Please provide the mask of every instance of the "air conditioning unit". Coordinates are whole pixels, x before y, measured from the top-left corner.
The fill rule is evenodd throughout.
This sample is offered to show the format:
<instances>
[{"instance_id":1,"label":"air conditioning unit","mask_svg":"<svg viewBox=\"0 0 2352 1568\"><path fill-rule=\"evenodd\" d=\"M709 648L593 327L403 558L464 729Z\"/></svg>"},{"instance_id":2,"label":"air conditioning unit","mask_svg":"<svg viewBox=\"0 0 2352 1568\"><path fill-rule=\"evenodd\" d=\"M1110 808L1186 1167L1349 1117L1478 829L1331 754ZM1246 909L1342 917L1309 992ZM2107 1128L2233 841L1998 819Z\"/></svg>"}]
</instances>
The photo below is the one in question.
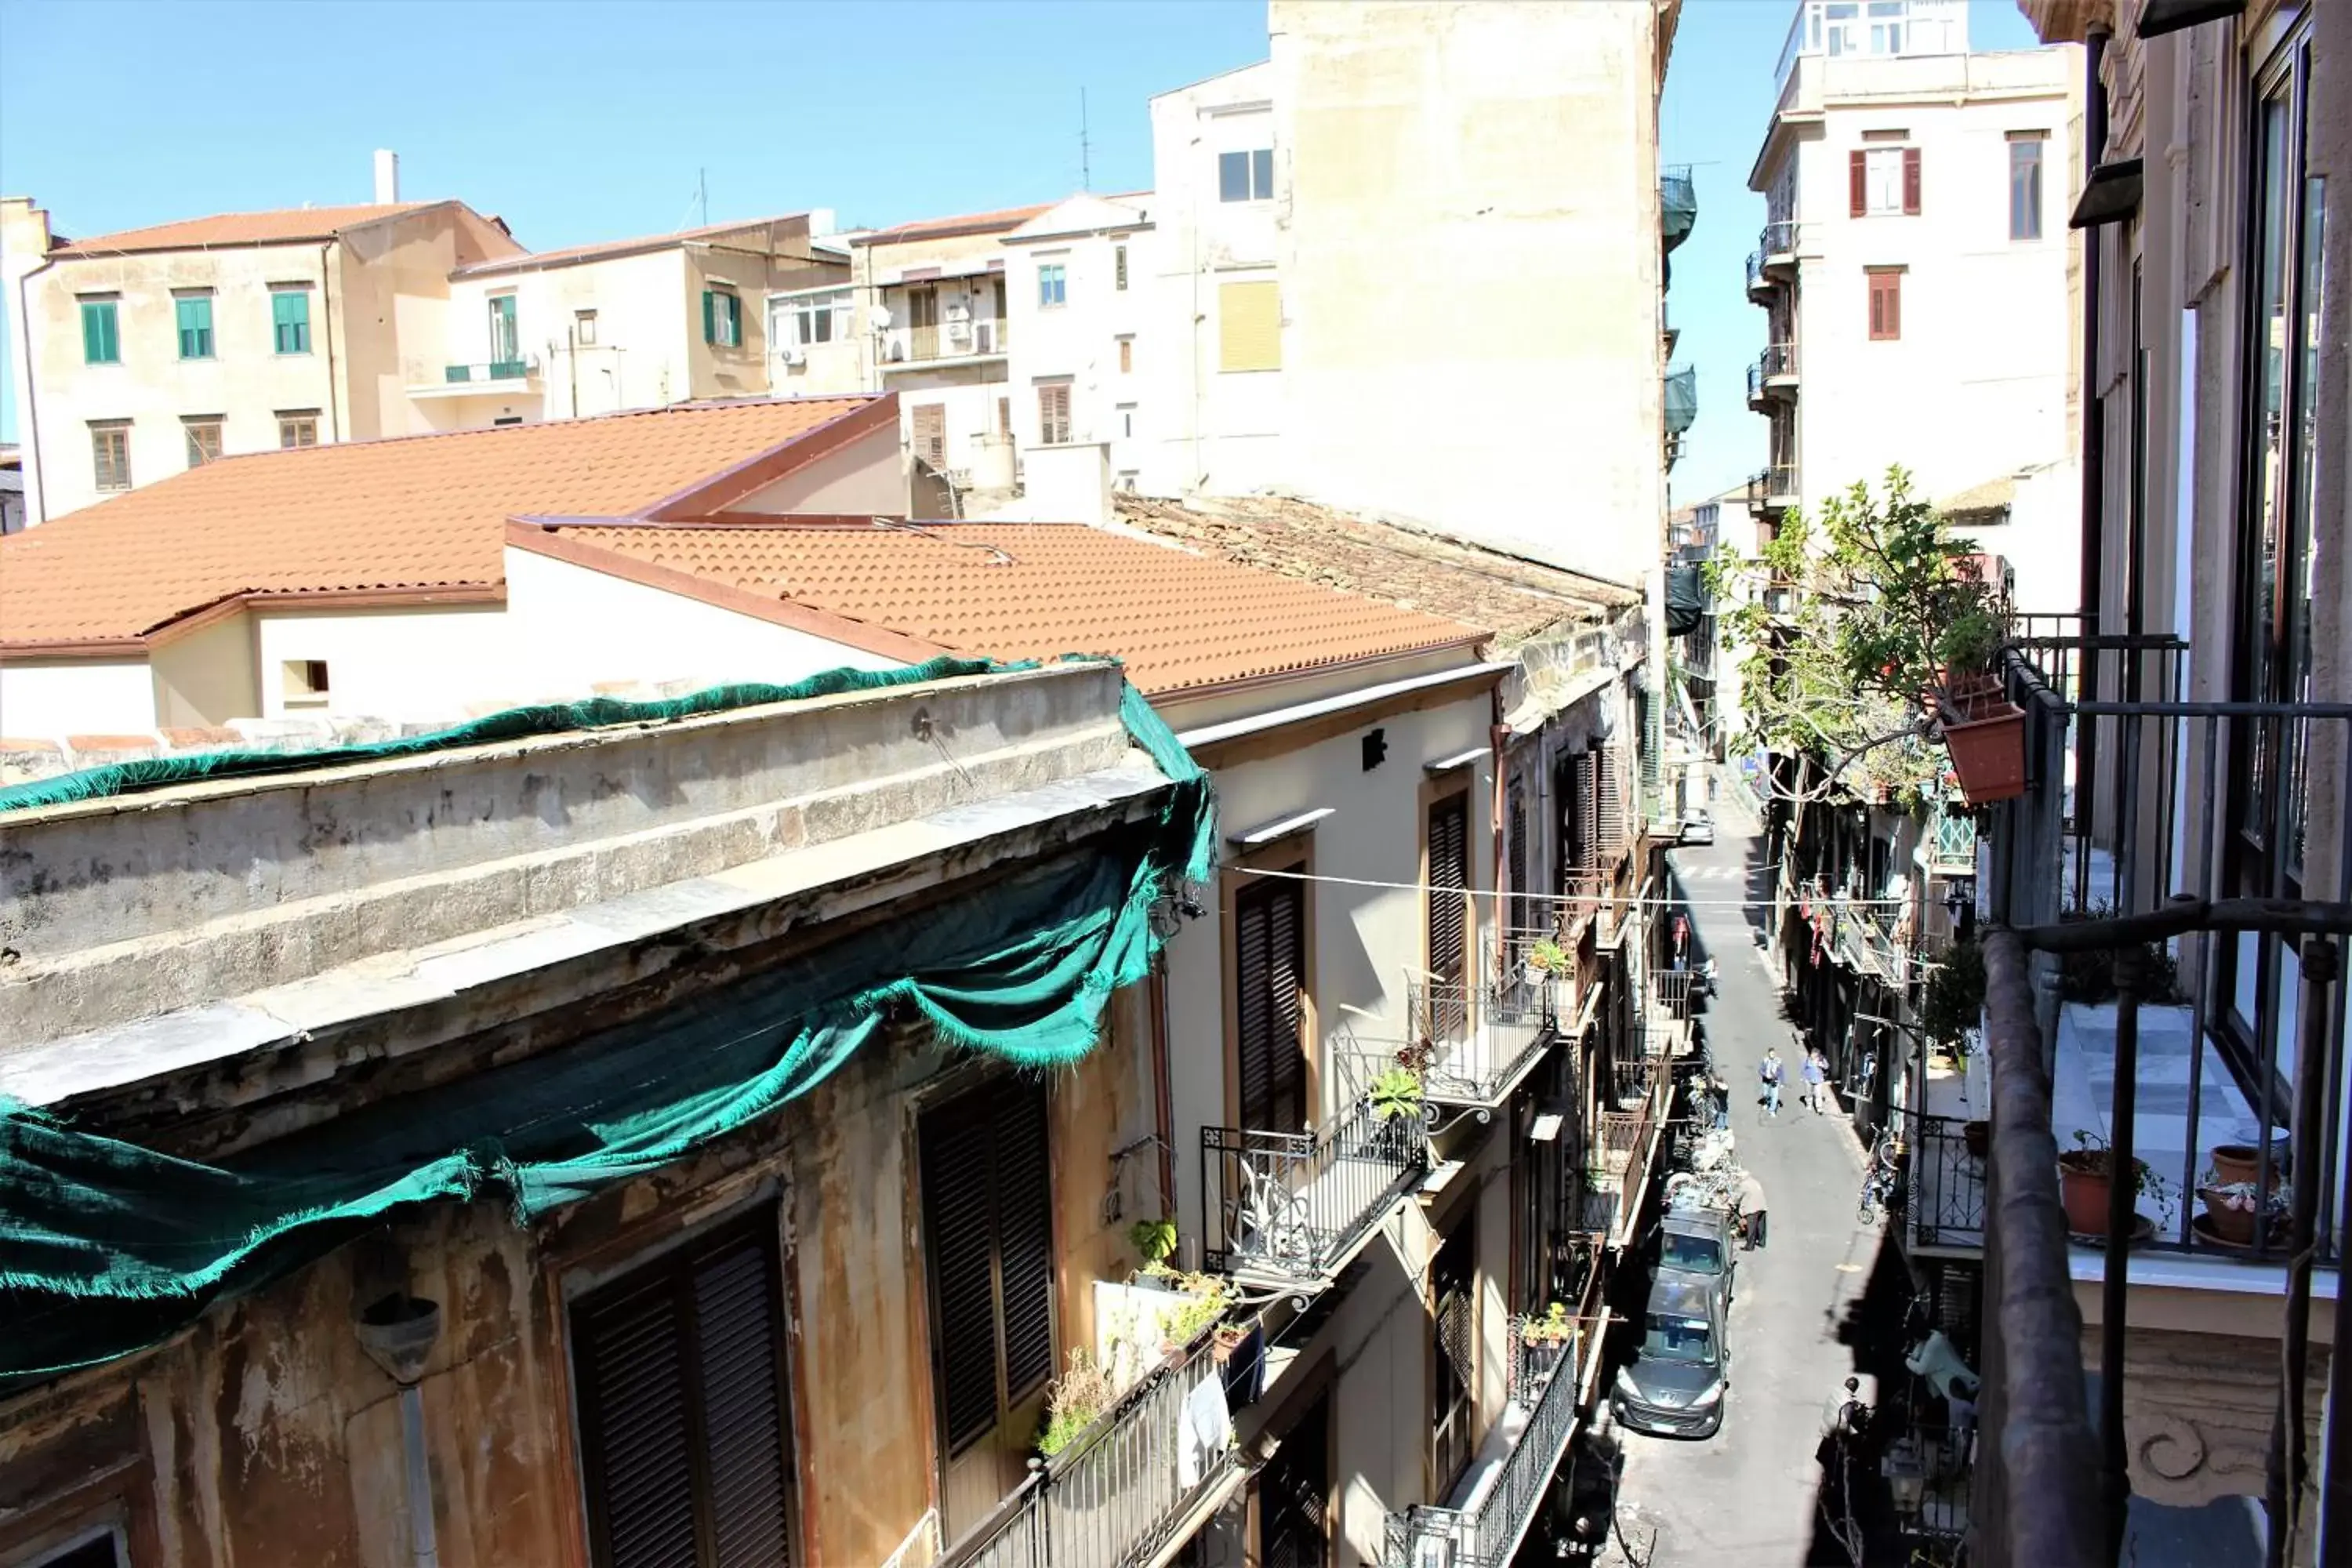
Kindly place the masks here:
<instances>
[{"instance_id":1,"label":"air conditioning unit","mask_svg":"<svg viewBox=\"0 0 2352 1568\"><path fill-rule=\"evenodd\" d=\"M783 364L795 367L804 365L806 362L806 350L798 344L787 344L780 350L779 357Z\"/></svg>"}]
</instances>

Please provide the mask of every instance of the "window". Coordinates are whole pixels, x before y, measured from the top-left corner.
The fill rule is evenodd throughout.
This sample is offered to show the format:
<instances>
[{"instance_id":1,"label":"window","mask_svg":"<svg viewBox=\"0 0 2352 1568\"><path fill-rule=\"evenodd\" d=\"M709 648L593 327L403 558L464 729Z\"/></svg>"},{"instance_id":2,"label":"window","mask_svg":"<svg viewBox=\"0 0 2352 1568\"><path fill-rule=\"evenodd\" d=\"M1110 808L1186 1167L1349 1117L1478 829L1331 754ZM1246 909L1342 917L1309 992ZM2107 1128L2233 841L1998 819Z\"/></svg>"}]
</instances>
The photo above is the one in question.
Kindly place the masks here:
<instances>
[{"instance_id":1,"label":"window","mask_svg":"<svg viewBox=\"0 0 2352 1568\"><path fill-rule=\"evenodd\" d=\"M685 1563L790 1564L793 1533L776 1215L766 1209L696 1237L577 1299L569 1310L583 1485L587 1503L591 1562L602 1568Z\"/></svg>"},{"instance_id":2,"label":"window","mask_svg":"<svg viewBox=\"0 0 2352 1568\"><path fill-rule=\"evenodd\" d=\"M848 339L851 290L841 289L794 296L777 301L772 309L771 340L778 344L803 348Z\"/></svg>"},{"instance_id":3,"label":"window","mask_svg":"<svg viewBox=\"0 0 2352 1568\"><path fill-rule=\"evenodd\" d=\"M121 491L132 488L128 447L129 423L111 422L90 426L96 489L102 492Z\"/></svg>"},{"instance_id":4,"label":"window","mask_svg":"<svg viewBox=\"0 0 2352 1568\"><path fill-rule=\"evenodd\" d=\"M1230 373L1280 369L1280 314L1278 283L1272 281L1228 282L1219 286L1220 371Z\"/></svg>"},{"instance_id":5,"label":"window","mask_svg":"<svg viewBox=\"0 0 2352 1568\"><path fill-rule=\"evenodd\" d=\"M1116 291L1126 291L1129 287L1129 250L1126 245L1114 246L1114 286Z\"/></svg>"},{"instance_id":6,"label":"window","mask_svg":"<svg viewBox=\"0 0 2352 1568\"><path fill-rule=\"evenodd\" d=\"M315 410L301 411L282 411L278 416L278 434L280 447L286 449L312 447L318 444L318 416Z\"/></svg>"},{"instance_id":7,"label":"window","mask_svg":"<svg viewBox=\"0 0 2352 1568\"><path fill-rule=\"evenodd\" d=\"M577 346L595 346L598 342L598 312L594 310L580 310L575 311L574 342Z\"/></svg>"},{"instance_id":8,"label":"window","mask_svg":"<svg viewBox=\"0 0 2352 1568\"><path fill-rule=\"evenodd\" d=\"M1305 882L1279 877L1245 877L1234 897L1235 1076L1240 1127L1254 1131L1296 1132L1310 1123L1302 1026L1306 1016ZM1304 872L1303 862L1284 868Z\"/></svg>"},{"instance_id":9,"label":"window","mask_svg":"<svg viewBox=\"0 0 2352 1568\"><path fill-rule=\"evenodd\" d=\"M1868 302L1868 336L1871 341L1895 341L1901 337L1901 268L1879 268L1867 271Z\"/></svg>"},{"instance_id":10,"label":"window","mask_svg":"<svg viewBox=\"0 0 2352 1568\"><path fill-rule=\"evenodd\" d=\"M1867 10L1870 36L1869 53L1879 56L1899 54L1903 51L1905 16L1907 9L1906 0L1869 0Z\"/></svg>"},{"instance_id":11,"label":"window","mask_svg":"<svg viewBox=\"0 0 2352 1568\"><path fill-rule=\"evenodd\" d=\"M1850 216L1917 215L1921 210L1921 176L1920 150L1916 147L1878 146L1853 150L1850 153Z\"/></svg>"},{"instance_id":12,"label":"window","mask_svg":"<svg viewBox=\"0 0 2352 1568\"><path fill-rule=\"evenodd\" d=\"M997 430L999 435L1008 439L1013 436L1011 411L1011 399L1007 396L999 396L996 401L997 419Z\"/></svg>"},{"instance_id":13,"label":"window","mask_svg":"<svg viewBox=\"0 0 2352 1568\"><path fill-rule=\"evenodd\" d=\"M80 306L86 363L120 363L118 299L113 296L81 300Z\"/></svg>"},{"instance_id":14,"label":"window","mask_svg":"<svg viewBox=\"0 0 2352 1568\"><path fill-rule=\"evenodd\" d=\"M271 293L273 329L273 352L280 355L305 354L310 352L310 293L307 288L274 288Z\"/></svg>"},{"instance_id":15,"label":"window","mask_svg":"<svg viewBox=\"0 0 2352 1568\"><path fill-rule=\"evenodd\" d=\"M1131 438L1135 433L1135 416L1137 405L1133 404L1123 404L1116 405L1122 438Z\"/></svg>"},{"instance_id":16,"label":"window","mask_svg":"<svg viewBox=\"0 0 2352 1568\"><path fill-rule=\"evenodd\" d=\"M65 1542L25 1562L25 1568L127 1568L129 1559L120 1526L109 1524L79 1534Z\"/></svg>"},{"instance_id":17,"label":"window","mask_svg":"<svg viewBox=\"0 0 2352 1568\"><path fill-rule=\"evenodd\" d=\"M945 469L946 464L945 443L945 405L939 404L914 405L909 410L913 449L916 455L936 470Z\"/></svg>"},{"instance_id":18,"label":"window","mask_svg":"<svg viewBox=\"0 0 2352 1568\"><path fill-rule=\"evenodd\" d=\"M2013 241L2039 240L2042 234L2042 174L2045 137L2038 133L2012 135L2009 141L2009 235Z\"/></svg>"},{"instance_id":19,"label":"window","mask_svg":"<svg viewBox=\"0 0 2352 1568\"><path fill-rule=\"evenodd\" d=\"M1427 1032L1438 1041L1459 1036L1467 1022L1468 889L1470 883L1468 848L1468 795L1459 791L1429 805L1425 826L1425 968L1433 983Z\"/></svg>"},{"instance_id":20,"label":"window","mask_svg":"<svg viewBox=\"0 0 2352 1568\"><path fill-rule=\"evenodd\" d=\"M1259 1543L1255 1563L1285 1568L1327 1568L1330 1562L1329 1535L1331 1527L1330 1396L1327 1391L1282 1436L1275 1456L1257 1478Z\"/></svg>"},{"instance_id":21,"label":"window","mask_svg":"<svg viewBox=\"0 0 2352 1568\"><path fill-rule=\"evenodd\" d=\"M1066 267L1063 262L1040 263L1038 269L1038 301L1041 309L1061 308L1066 301Z\"/></svg>"},{"instance_id":22,"label":"window","mask_svg":"<svg viewBox=\"0 0 2352 1568\"><path fill-rule=\"evenodd\" d=\"M1134 367L1134 341L1132 336L1121 336L1117 340L1118 369L1121 374L1132 374Z\"/></svg>"},{"instance_id":23,"label":"window","mask_svg":"<svg viewBox=\"0 0 2352 1568\"><path fill-rule=\"evenodd\" d=\"M1224 204L1272 199L1273 194L1271 149L1258 149L1250 151L1226 152L1219 155L1220 201Z\"/></svg>"},{"instance_id":24,"label":"window","mask_svg":"<svg viewBox=\"0 0 2352 1568\"><path fill-rule=\"evenodd\" d=\"M1045 445L1066 444L1071 440L1070 406L1070 384L1066 382L1040 384L1037 387L1040 420L1040 442Z\"/></svg>"},{"instance_id":25,"label":"window","mask_svg":"<svg viewBox=\"0 0 2352 1568\"><path fill-rule=\"evenodd\" d=\"M922 1116L919 1131L925 1252L930 1279L935 1362L942 1447L951 1458L971 1448L1042 1388L1054 1371L1052 1306L1054 1267L1045 1087L1040 1079L1008 1074ZM1033 1432L1017 1434L1024 1447Z\"/></svg>"},{"instance_id":26,"label":"window","mask_svg":"<svg viewBox=\"0 0 2352 1568\"><path fill-rule=\"evenodd\" d=\"M315 659L291 659L281 661L281 696L286 708L323 708L330 700L330 674L327 661Z\"/></svg>"},{"instance_id":27,"label":"window","mask_svg":"<svg viewBox=\"0 0 2352 1568\"><path fill-rule=\"evenodd\" d=\"M499 368L511 364L520 357L517 297L510 293L492 297L488 300L489 356L492 378L498 377Z\"/></svg>"},{"instance_id":28,"label":"window","mask_svg":"<svg viewBox=\"0 0 2352 1568\"><path fill-rule=\"evenodd\" d=\"M1432 1319L1432 1468L1437 1496L1450 1492L1471 1458L1473 1439L1473 1394L1477 1384L1474 1214L1458 1224L1442 1244L1431 1268Z\"/></svg>"},{"instance_id":29,"label":"window","mask_svg":"<svg viewBox=\"0 0 2352 1568\"><path fill-rule=\"evenodd\" d=\"M723 289L707 289L702 296L703 323L705 342L714 347L733 348L742 346L740 298L734 291Z\"/></svg>"},{"instance_id":30,"label":"window","mask_svg":"<svg viewBox=\"0 0 2352 1568\"><path fill-rule=\"evenodd\" d=\"M219 416L183 420L187 456L187 466L192 468L218 459L222 454L223 422Z\"/></svg>"},{"instance_id":31,"label":"window","mask_svg":"<svg viewBox=\"0 0 2352 1568\"><path fill-rule=\"evenodd\" d=\"M214 358L213 298L209 293L174 295L179 359L200 360Z\"/></svg>"}]
</instances>

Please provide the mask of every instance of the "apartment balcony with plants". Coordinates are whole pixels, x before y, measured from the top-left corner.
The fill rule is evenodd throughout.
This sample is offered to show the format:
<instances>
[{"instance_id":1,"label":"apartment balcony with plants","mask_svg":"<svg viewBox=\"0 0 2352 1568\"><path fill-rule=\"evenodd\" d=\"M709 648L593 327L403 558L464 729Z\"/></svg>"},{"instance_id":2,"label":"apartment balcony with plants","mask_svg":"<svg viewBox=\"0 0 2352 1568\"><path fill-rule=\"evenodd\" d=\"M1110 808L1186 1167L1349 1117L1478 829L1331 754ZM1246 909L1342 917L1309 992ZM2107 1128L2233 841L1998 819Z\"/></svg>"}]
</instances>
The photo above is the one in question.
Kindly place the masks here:
<instances>
[{"instance_id":1,"label":"apartment balcony with plants","mask_svg":"<svg viewBox=\"0 0 2352 1568\"><path fill-rule=\"evenodd\" d=\"M1245 1289L1316 1293L1328 1289L1425 1174L1429 1153L1421 1093L1405 1068L1392 1064L1381 1069L1342 1111L1318 1131L1294 1132L1261 1128L1211 1126L1201 1129L1202 1233L1204 1268L1229 1276Z\"/></svg>"}]
</instances>

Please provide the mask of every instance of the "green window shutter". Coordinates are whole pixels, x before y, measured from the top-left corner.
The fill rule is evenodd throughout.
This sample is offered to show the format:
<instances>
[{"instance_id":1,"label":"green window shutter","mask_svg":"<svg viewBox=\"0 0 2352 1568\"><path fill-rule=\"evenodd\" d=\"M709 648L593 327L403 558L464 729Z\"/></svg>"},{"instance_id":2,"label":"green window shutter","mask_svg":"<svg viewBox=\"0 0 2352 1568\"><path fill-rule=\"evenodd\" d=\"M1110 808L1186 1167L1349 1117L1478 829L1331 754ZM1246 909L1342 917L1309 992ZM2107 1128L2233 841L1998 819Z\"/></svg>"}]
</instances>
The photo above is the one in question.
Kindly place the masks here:
<instances>
[{"instance_id":1,"label":"green window shutter","mask_svg":"<svg viewBox=\"0 0 2352 1568\"><path fill-rule=\"evenodd\" d=\"M197 359L212 357L212 300L208 298L184 298L175 301L180 355L181 359Z\"/></svg>"},{"instance_id":2,"label":"green window shutter","mask_svg":"<svg viewBox=\"0 0 2352 1568\"><path fill-rule=\"evenodd\" d=\"M81 307L85 343L85 359L88 363L112 363L120 362L117 312L117 305L113 300L84 301Z\"/></svg>"},{"instance_id":3,"label":"green window shutter","mask_svg":"<svg viewBox=\"0 0 2352 1568\"><path fill-rule=\"evenodd\" d=\"M286 290L274 293L272 298L275 352L281 354L301 353L309 352L309 297L307 291Z\"/></svg>"},{"instance_id":4,"label":"green window shutter","mask_svg":"<svg viewBox=\"0 0 2352 1568\"><path fill-rule=\"evenodd\" d=\"M703 328L706 343L716 343L716 321L717 310L715 291L705 289L701 295Z\"/></svg>"},{"instance_id":5,"label":"green window shutter","mask_svg":"<svg viewBox=\"0 0 2352 1568\"><path fill-rule=\"evenodd\" d=\"M730 294L726 296L728 321L728 342L730 346L740 346L743 341L741 326L741 301L740 296Z\"/></svg>"}]
</instances>

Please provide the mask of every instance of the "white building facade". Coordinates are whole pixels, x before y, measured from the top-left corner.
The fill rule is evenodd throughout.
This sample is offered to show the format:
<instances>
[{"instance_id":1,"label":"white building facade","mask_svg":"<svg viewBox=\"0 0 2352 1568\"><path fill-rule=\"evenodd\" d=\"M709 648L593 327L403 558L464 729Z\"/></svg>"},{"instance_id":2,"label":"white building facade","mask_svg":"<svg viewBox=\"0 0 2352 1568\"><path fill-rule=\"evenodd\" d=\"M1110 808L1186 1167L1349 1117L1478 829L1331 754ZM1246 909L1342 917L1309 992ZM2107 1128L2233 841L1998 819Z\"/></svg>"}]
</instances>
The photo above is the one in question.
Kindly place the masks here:
<instances>
[{"instance_id":1,"label":"white building facade","mask_svg":"<svg viewBox=\"0 0 2352 1568\"><path fill-rule=\"evenodd\" d=\"M1769 314L1768 346L1748 374L1749 405L1770 421L1769 465L1750 486L1754 505L1768 521L1904 467L1923 499L1964 503L1969 532L2012 564L2021 608L2073 609L2080 417L2073 389L2080 350L2068 195L2075 186L2081 64L2074 47L1969 54L1958 0L1804 0L1790 28L1776 110L1748 182L1767 198L1768 222L1748 266L1749 297Z\"/></svg>"},{"instance_id":2,"label":"white building facade","mask_svg":"<svg viewBox=\"0 0 2352 1568\"><path fill-rule=\"evenodd\" d=\"M1149 427L1145 396L1154 232L1148 194L1110 198L1076 195L1003 236L1014 437L1024 454L1040 445L1097 444L1104 447L1113 484L1138 489Z\"/></svg>"}]
</instances>

